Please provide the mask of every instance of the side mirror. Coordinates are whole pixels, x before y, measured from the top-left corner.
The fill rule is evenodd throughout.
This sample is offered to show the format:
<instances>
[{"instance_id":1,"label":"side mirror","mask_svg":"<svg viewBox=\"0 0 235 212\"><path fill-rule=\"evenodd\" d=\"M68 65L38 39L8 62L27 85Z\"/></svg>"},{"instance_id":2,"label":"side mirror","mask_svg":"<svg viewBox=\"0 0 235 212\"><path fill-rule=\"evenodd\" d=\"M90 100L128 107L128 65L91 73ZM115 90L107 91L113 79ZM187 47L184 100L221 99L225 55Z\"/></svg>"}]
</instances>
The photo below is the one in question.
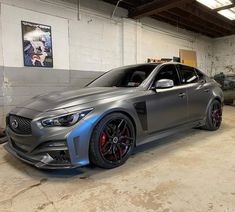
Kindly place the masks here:
<instances>
[{"instance_id":1,"label":"side mirror","mask_svg":"<svg viewBox=\"0 0 235 212\"><path fill-rule=\"evenodd\" d=\"M160 79L162 80L158 80L155 84L155 89L163 89L170 88L174 87L174 81L169 79Z\"/></svg>"}]
</instances>

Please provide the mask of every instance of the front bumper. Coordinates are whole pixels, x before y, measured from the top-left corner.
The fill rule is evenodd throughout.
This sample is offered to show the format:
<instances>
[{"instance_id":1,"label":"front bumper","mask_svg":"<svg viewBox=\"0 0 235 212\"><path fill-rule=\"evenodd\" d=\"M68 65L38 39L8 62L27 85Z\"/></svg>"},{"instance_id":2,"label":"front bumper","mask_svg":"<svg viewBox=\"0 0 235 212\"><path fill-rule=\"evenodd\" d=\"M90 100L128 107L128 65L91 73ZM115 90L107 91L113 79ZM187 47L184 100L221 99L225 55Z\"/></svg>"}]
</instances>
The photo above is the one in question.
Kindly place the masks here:
<instances>
[{"instance_id":1,"label":"front bumper","mask_svg":"<svg viewBox=\"0 0 235 212\"><path fill-rule=\"evenodd\" d=\"M17 116L32 120L30 121L31 132L26 134L21 134L16 131L12 125L12 122L7 124L6 130L6 134L8 138L8 143L6 148L9 152L23 161L39 168L50 169L63 169L79 167L88 165L90 163L89 156L89 149L90 139L94 128L100 119L103 110L103 106L99 109L94 110L88 114L76 124L70 127L42 127L40 120L46 117L50 117L81 110L83 110L83 108L77 108L63 109L45 112L42 113L28 108L16 108L7 115L10 116ZM57 154L64 150L69 158L69 163L66 163L58 161L56 163L50 158L54 156L55 152ZM45 146L48 142L51 143L64 142L65 145L57 145ZM17 143L19 148L15 147L13 142ZM85 108L89 108L90 106L83 105ZM52 150L53 154L50 154Z\"/></svg>"},{"instance_id":2,"label":"front bumper","mask_svg":"<svg viewBox=\"0 0 235 212\"><path fill-rule=\"evenodd\" d=\"M5 146L4 146L7 151L22 161L29 164L41 169L70 169L78 167L82 165L72 165L71 163L69 164L58 164L50 163L53 161L50 155L49 154L45 154L40 156L34 157L27 155L17 150L8 142Z\"/></svg>"},{"instance_id":3,"label":"front bumper","mask_svg":"<svg viewBox=\"0 0 235 212\"><path fill-rule=\"evenodd\" d=\"M32 121L32 134L28 135L22 135L18 134L12 130L8 125L6 128L6 133L8 138L8 142L5 146L6 150L13 155L23 161L30 164L42 169L64 169L81 167L89 164L89 142L92 130L93 120L82 120L75 126L67 128L40 128L36 123ZM58 145L56 144L61 143Z\"/></svg>"}]
</instances>

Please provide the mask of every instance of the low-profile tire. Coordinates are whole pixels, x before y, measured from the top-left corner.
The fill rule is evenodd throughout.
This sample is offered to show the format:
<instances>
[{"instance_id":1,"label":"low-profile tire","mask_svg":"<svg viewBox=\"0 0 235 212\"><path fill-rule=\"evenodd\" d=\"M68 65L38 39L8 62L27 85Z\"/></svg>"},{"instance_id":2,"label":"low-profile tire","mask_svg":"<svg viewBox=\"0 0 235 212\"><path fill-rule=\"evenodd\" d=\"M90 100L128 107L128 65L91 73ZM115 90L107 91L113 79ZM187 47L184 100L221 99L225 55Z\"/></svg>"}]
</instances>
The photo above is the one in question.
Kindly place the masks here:
<instances>
[{"instance_id":1,"label":"low-profile tire","mask_svg":"<svg viewBox=\"0 0 235 212\"><path fill-rule=\"evenodd\" d=\"M93 131L90 142L89 155L91 163L102 168L111 169L119 166L125 163L131 154L133 150L135 143L135 130L132 121L125 115L121 113L111 113L103 118L96 126Z\"/></svg>"},{"instance_id":2,"label":"low-profile tire","mask_svg":"<svg viewBox=\"0 0 235 212\"><path fill-rule=\"evenodd\" d=\"M206 119L206 123L204 127L203 128L210 131L214 131L219 129L221 125L222 121L222 104L217 100L213 100L210 105L208 109Z\"/></svg>"}]
</instances>

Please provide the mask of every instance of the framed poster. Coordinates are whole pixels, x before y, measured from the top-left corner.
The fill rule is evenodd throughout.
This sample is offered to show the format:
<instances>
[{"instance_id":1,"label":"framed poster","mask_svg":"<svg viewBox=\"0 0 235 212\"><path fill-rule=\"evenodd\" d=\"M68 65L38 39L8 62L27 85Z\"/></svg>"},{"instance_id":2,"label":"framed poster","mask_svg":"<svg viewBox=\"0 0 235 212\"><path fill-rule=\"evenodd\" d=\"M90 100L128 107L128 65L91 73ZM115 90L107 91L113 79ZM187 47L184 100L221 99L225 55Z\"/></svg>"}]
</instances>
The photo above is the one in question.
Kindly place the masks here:
<instances>
[{"instance_id":1,"label":"framed poster","mask_svg":"<svg viewBox=\"0 0 235 212\"><path fill-rule=\"evenodd\" d=\"M52 39L51 26L29 22L23 21L21 21L22 33L23 48L24 66L37 67L47 67L52 68L53 66L53 58Z\"/></svg>"}]
</instances>

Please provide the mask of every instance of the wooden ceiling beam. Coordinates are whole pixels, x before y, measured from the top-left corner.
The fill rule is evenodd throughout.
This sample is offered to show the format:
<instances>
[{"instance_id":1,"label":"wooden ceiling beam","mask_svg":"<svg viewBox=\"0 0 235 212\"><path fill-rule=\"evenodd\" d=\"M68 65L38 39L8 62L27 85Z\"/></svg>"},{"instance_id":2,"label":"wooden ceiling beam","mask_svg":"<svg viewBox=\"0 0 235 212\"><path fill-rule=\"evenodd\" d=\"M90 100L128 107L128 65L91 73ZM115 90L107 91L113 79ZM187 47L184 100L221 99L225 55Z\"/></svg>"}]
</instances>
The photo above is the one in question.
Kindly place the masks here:
<instances>
[{"instance_id":1,"label":"wooden ceiling beam","mask_svg":"<svg viewBox=\"0 0 235 212\"><path fill-rule=\"evenodd\" d=\"M217 26L213 24L207 22L198 17L195 16L185 11L178 8L174 8L168 11L168 12L179 17L182 21L191 22L191 24L194 24L200 27L204 28L222 36L226 35L230 33L230 31Z\"/></svg>"},{"instance_id":2,"label":"wooden ceiling beam","mask_svg":"<svg viewBox=\"0 0 235 212\"><path fill-rule=\"evenodd\" d=\"M207 7L197 2L195 2L190 6L196 8L201 11L201 13L203 12L208 15L209 15L214 18L214 22L218 22L218 23L227 27L230 27L230 29L234 30L235 26L234 22L232 22L232 21L217 13L217 11L210 9Z\"/></svg>"},{"instance_id":3,"label":"wooden ceiling beam","mask_svg":"<svg viewBox=\"0 0 235 212\"><path fill-rule=\"evenodd\" d=\"M179 28L188 30L193 32L198 33L198 31L194 28L191 26L181 23L177 22L176 20L172 20L168 18L161 16L163 15L157 14L159 15L152 15L151 17L162 22L164 22ZM211 35L208 33L205 34L210 37L215 37L215 35Z\"/></svg>"},{"instance_id":4,"label":"wooden ceiling beam","mask_svg":"<svg viewBox=\"0 0 235 212\"><path fill-rule=\"evenodd\" d=\"M140 6L135 9L134 11L130 12L129 17L134 19L138 19L139 18L153 15L172 8L183 4L192 2L194 0L155 0L151 2Z\"/></svg>"},{"instance_id":5,"label":"wooden ceiling beam","mask_svg":"<svg viewBox=\"0 0 235 212\"><path fill-rule=\"evenodd\" d=\"M235 1L233 1L233 4L228 6L213 10L199 3L194 0L122 0L119 4L120 7L126 8L129 12L129 17L136 19L147 16L154 17L158 20L169 23L175 26L197 32L207 35L211 37L216 37L228 35L235 34L235 21L232 21L218 14L218 10L231 8L235 6ZM113 4L117 4L118 0L102 0Z\"/></svg>"},{"instance_id":6,"label":"wooden ceiling beam","mask_svg":"<svg viewBox=\"0 0 235 212\"><path fill-rule=\"evenodd\" d=\"M196 7L191 4L186 4L179 7L178 7L179 9L184 10L184 11L189 13L205 21L215 25L222 28L223 29L227 30L231 33L235 32L235 29L232 25L217 18L218 15L217 13L217 16L214 16L207 12L203 11Z\"/></svg>"},{"instance_id":7,"label":"wooden ceiling beam","mask_svg":"<svg viewBox=\"0 0 235 212\"><path fill-rule=\"evenodd\" d=\"M191 21L184 18L179 17L167 11L163 12L158 14L158 15L164 18L169 19L176 22L176 24L184 25L190 27L194 29L194 31L205 35L205 34L211 36L209 37L223 36L222 33L215 32L207 29L205 26L201 26L195 23L196 22L191 22Z\"/></svg>"},{"instance_id":8,"label":"wooden ceiling beam","mask_svg":"<svg viewBox=\"0 0 235 212\"><path fill-rule=\"evenodd\" d=\"M233 3L233 4L222 7L215 9L212 11L217 11L215 12L222 10L229 9L235 7L235 3Z\"/></svg>"}]
</instances>

